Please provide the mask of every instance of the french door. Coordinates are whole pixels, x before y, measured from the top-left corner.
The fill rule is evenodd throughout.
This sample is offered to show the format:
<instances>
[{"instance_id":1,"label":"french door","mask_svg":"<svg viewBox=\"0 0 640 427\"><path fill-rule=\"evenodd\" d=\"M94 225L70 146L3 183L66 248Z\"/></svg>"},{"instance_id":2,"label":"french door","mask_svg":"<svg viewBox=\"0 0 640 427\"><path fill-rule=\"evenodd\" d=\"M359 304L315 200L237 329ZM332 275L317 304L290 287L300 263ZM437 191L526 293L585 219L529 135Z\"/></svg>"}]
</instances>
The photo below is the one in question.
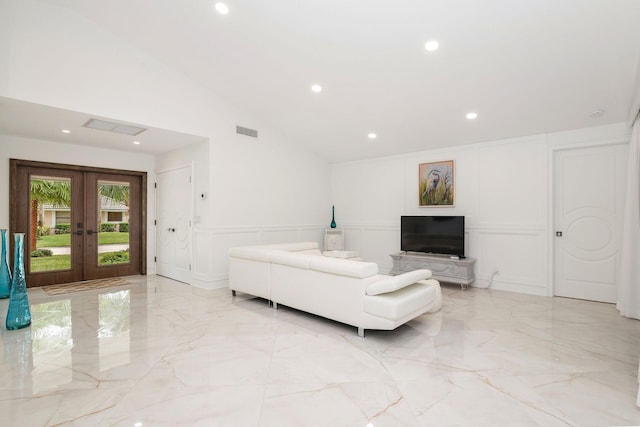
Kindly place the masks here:
<instances>
[{"instance_id":1,"label":"french door","mask_svg":"<svg viewBox=\"0 0 640 427\"><path fill-rule=\"evenodd\" d=\"M122 171L16 160L11 160L10 228L12 232L25 233L25 264L27 287L38 286L102 278L146 273L145 222L145 201L146 173L140 172Z\"/></svg>"}]
</instances>

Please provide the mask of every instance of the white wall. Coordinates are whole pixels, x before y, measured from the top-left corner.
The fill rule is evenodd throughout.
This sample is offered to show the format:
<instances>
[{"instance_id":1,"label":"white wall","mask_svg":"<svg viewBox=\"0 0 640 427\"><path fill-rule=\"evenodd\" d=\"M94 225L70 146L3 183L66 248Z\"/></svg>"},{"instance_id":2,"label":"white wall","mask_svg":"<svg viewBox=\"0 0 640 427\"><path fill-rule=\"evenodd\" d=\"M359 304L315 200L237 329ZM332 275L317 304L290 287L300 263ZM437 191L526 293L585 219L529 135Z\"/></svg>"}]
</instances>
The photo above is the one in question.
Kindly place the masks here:
<instances>
[{"instance_id":1,"label":"white wall","mask_svg":"<svg viewBox=\"0 0 640 427\"><path fill-rule=\"evenodd\" d=\"M198 277L223 285L226 278L226 249L237 244L301 239L319 240L330 209L329 167L327 162L296 142L290 141L258 117L243 111L142 51L97 28L95 24L71 11L45 2L0 0L0 96L17 99L190 134L201 135L208 143L207 174L197 176L196 188L208 189L207 205L201 209L201 223L195 245L196 264L207 268L197 273ZM191 158L202 164L199 150L187 149L159 158L159 168ZM260 139L254 139L234 134L236 124L259 130Z\"/></svg>"},{"instance_id":2,"label":"white wall","mask_svg":"<svg viewBox=\"0 0 640 427\"><path fill-rule=\"evenodd\" d=\"M148 218L153 218L155 214L155 198L153 188L154 176L154 157L150 155L67 144L23 138L10 135L0 134L0 228L9 228L9 159L17 159L76 165L80 165L147 172L148 183L147 194ZM153 261L153 250L151 250L155 245L155 233L152 222L147 222L147 244L149 249L147 253L147 266L148 274L155 274L155 265Z\"/></svg>"},{"instance_id":3,"label":"white wall","mask_svg":"<svg viewBox=\"0 0 640 427\"><path fill-rule=\"evenodd\" d=\"M560 133L541 135L469 145L356 162L336 163L331 166L332 200L336 207L336 222L345 229L346 249L359 251L365 259L377 262L384 271L393 266L389 254L400 250L399 224L401 215L464 215L466 219L466 256L478 259L475 268L476 286L486 287L493 272L498 271L493 278L492 288L544 295L552 295L551 279L550 236L552 232L552 204L550 197L552 190L552 157L555 150L586 144L604 144L629 140L630 132L627 123ZM455 207L418 208L418 165L421 163L455 159Z\"/></svg>"}]
</instances>

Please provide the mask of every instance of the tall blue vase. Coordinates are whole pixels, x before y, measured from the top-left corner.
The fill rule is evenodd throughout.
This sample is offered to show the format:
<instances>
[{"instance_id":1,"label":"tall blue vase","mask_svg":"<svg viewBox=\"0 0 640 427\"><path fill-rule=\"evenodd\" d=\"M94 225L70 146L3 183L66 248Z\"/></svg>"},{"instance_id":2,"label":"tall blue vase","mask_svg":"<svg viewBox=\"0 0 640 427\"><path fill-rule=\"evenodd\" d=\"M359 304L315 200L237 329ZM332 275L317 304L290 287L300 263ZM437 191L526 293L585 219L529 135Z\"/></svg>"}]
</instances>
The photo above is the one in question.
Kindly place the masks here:
<instances>
[{"instance_id":1,"label":"tall blue vase","mask_svg":"<svg viewBox=\"0 0 640 427\"><path fill-rule=\"evenodd\" d=\"M7 229L0 229L1 250L0 267L0 299L8 298L10 293L11 283L12 278L8 263L7 252L6 239Z\"/></svg>"},{"instance_id":2,"label":"tall blue vase","mask_svg":"<svg viewBox=\"0 0 640 427\"><path fill-rule=\"evenodd\" d=\"M15 233L14 236L15 241L14 266L13 278L11 287L9 304L6 321L6 329L13 330L23 328L31 325L31 316L27 292L25 276L24 261L24 233Z\"/></svg>"},{"instance_id":3,"label":"tall blue vase","mask_svg":"<svg viewBox=\"0 0 640 427\"><path fill-rule=\"evenodd\" d=\"M332 228L336 228L335 215L335 206L332 206L332 220L330 226Z\"/></svg>"}]
</instances>

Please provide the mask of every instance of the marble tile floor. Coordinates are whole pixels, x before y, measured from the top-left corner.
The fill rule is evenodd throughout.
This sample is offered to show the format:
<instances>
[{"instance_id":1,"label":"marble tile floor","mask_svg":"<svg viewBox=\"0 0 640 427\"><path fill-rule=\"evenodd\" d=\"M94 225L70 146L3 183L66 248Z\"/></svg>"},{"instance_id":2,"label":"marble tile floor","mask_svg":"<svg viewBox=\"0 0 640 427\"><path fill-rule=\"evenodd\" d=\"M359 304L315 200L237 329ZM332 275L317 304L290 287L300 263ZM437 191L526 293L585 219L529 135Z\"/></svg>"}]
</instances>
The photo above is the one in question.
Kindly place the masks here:
<instances>
[{"instance_id":1,"label":"marble tile floor","mask_svg":"<svg viewBox=\"0 0 640 427\"><path fill-rule=\"evenodd\" d=\"M640 322L620 317L613 305L560 298L548 298L491 290L443 287L444 307L439 313L423 316L393 331L367 331L366 339L358 338L355 328L280 306L276 311L263 300L244 295L233 297L227 289L203 290L156 276L126 277L131 285L48 297L41 289L29 289L33 318L32 327L16 331L1 330L0 355L0 426L358 426L589 426L640 425L640 410L635 406L640 339ZM4 319L8 301L0 300L0 315Z\"/></svg>"}]
</instances>

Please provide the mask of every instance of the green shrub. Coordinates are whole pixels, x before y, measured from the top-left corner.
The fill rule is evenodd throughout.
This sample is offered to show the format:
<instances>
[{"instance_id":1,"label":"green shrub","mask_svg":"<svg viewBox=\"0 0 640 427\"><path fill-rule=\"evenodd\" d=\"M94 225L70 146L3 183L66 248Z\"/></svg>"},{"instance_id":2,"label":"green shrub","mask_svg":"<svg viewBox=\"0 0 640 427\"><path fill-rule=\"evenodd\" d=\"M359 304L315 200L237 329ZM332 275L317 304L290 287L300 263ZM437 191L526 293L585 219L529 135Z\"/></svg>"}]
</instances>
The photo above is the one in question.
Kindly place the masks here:
<instances>
[{"instance_id":1,"label":"green shrub","mask_svg":"<svg viewBox=\"0 0 640 427\"><path fill-rule=\"evenodd\" d=\"M37 234L37 239L39 239L43 236L47 236L50 235L50 227L48 226L38 226L36 230Z\"/></svg>"},{"instance_id":2,"label":"green shrub","mask_svg":"<svg viewBox=\"0 0 640 427\"><path fill-rule=\"evenodd\" d=\"M107 253L99 256L99 264L103 265L104 264L115 264L128 263L130 259L128 250L123 250L115 252Z\"/></svg>"},{"instance_id":3,"label":"green shrub","mask_svg":"<svg viewBox=\"0 0 640 427\"><path fill-rule=\"evenodd\" d=\"M114 232L115 230L116 225L113 223L103 223L101 224L100 225L100 232Z\"/></svg>"},{"instance_id":4,"label":"green shrub","mask_svg":"<svg viewBox=\"0 0 640 427\"><path fill-rule=\"evenodd\" d=\"M127 222L123 222L119 224L119 232L129 232L129 223Z\"/></svg>"},{"instance_id":5,"label":"green shrub","mask_svg":"<svg viewBox=\"0 0 640 427\"><path fill-rule=\"evenodd\" d=\"M71 225L69 224L56 224L55 227L55 234L69 234L70 232Z\"/></svg>"},{"instance_id":6,"label":"green shrub","mask_svg":"<svg viewBox=\"0 0 640 427\"><path fill-rule=\"evenodd\" d=\"M52 250L48 249L38 249L31 252L31 257L35 258L38 257L48 257L53 255L53 254Z\"/></svg>"}]
</instances>

